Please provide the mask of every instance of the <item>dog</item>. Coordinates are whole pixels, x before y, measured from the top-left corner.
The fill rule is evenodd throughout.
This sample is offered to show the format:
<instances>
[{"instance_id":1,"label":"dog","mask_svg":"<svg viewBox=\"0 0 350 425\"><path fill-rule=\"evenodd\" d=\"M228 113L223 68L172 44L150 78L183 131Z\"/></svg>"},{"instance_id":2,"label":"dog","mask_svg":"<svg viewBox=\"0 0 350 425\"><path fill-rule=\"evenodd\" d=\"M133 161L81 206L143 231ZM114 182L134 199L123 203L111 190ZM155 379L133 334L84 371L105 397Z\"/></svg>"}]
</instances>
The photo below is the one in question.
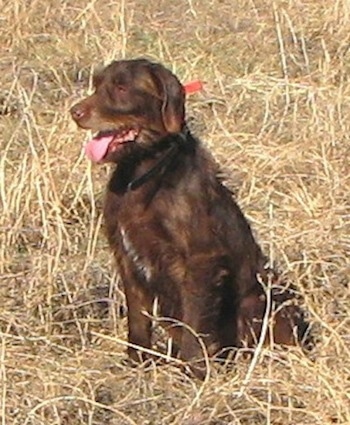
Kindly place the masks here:
<instances>
[{"instance_id":1,"label":"dog","mask_svg":"<svg viewBox=\"0 0 350 425\"><path fill-rule=\"evenodd\" d=\"M97 163L112 163L116 165L109 181L104 207L104 215L107 237L115 258L125 291L128 310L128 353L131 359L138 361L145 358L142 348L150 349L152 345L151 319L153 302L158 299L161 315L170 318L164 324L173 340L174 351L183 360L189 362L202 357L202 341L210 357L229 347L253 346L260 337L262 322L267 305L263 287L268 281L265 257L253 236L251 228L229 189L223 184L220 169L209 152L196 137L191 134L185 119L185 89L173 73L160 64L143 59L114 61L94 77L94 93L71 108L71 115L80 128L93 131L95 135L85 148L88 158ZM303 339L307 327L300 307L289 305L285 308L282 302L293 297L273 296L273 301L280 309L274 316L271 308L267 314L274 322L273 337L277 343L294 344ZM265 339L266 343L272 339L270 332Z\"/></svg>"}]
</instances>

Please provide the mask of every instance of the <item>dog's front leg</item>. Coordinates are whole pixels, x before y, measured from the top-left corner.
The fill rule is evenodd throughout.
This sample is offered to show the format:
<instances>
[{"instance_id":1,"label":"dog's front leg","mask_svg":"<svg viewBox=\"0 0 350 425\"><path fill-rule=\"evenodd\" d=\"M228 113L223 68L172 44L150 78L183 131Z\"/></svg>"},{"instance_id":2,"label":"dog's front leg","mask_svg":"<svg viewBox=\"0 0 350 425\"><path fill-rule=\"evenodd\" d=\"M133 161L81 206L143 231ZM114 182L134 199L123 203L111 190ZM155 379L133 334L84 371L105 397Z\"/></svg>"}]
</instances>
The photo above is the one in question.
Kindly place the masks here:
<instances>
[{"instance_id":1,"label":"dog's front leg","mask_svg":"<svg viewBox=\"0 0 350 425\"><path fill-rule=\"evenodd\" d=\"M128 309L128 342L131 344L128 348L128 354L131 359L139 362L144 360L149 357L141 348L151 349L151 321L150 317L152 309L152 298L148 293L140 281L129 272L127 276L121 272ZM139 346L139 349L134 346Z\"/></svg>"}]
</instances>

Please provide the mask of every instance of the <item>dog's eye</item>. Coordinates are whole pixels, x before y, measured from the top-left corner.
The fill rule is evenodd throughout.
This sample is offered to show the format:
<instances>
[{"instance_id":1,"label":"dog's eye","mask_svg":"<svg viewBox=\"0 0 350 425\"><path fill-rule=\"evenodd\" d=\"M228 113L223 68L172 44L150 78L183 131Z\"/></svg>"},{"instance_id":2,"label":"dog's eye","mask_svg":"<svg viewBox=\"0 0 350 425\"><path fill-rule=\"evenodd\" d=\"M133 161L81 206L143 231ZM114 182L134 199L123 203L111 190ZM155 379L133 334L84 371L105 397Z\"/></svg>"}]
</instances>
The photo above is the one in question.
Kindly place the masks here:
<instances>
[{"instance_id":1,"label":"dog's eye","mask_svg":"<svg viewBox=\"0 0 350 425\"><path fill-rule=\"evenodd\" d=\"M127 87L124 85L117 84L115 88L117 92L118 93L122 94L127 92Z\"/></svg>"}]
</instances>

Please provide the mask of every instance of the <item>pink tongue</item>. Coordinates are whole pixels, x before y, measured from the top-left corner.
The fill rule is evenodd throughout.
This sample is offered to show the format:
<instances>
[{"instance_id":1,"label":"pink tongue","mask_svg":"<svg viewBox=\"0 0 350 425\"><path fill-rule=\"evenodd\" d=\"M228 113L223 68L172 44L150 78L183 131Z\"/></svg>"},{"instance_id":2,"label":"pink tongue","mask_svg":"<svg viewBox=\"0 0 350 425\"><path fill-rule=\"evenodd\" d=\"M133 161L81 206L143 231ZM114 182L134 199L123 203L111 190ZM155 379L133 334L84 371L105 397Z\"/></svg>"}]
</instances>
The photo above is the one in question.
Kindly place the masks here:
<instances>
[{"instance_id":1,"label":"pink tongue","mask_svg":"<svg viewBox=\"0 0 350 425\"><path fill-rule=\"evenodd\" d=\"M95 162L99 162L103 159L107 152L108 147L114 137L113 135L108 135L110 136L103 136L98 138L94 138L88 142L85 146L85 152L88 158L91 160Z\"/></svg>"}]
</instances>

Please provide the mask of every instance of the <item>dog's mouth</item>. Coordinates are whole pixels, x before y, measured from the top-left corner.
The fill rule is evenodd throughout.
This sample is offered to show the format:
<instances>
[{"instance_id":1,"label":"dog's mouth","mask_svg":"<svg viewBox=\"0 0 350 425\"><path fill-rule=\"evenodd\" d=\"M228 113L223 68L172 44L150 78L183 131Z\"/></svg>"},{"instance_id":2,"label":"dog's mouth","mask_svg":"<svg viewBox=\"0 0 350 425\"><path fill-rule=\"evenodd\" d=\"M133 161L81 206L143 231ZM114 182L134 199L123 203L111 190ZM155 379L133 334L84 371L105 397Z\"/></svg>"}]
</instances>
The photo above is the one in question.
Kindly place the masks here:
<instances>
[{"instance_id":1,"label":"dog's mouth","mask_svg":"<svg viewBox=\"0 0 350 425\"><path fill-rule=\"evenodd\" d=\"M124 145L130 143L135 142L139 134L139 130L134 128L122 128L120 129L106 130L98 132L85 146L85 153L89 159L95 162L101 162L106 158L107 154L115 152L120 149Z\"/></svg>"}]
</instances>

